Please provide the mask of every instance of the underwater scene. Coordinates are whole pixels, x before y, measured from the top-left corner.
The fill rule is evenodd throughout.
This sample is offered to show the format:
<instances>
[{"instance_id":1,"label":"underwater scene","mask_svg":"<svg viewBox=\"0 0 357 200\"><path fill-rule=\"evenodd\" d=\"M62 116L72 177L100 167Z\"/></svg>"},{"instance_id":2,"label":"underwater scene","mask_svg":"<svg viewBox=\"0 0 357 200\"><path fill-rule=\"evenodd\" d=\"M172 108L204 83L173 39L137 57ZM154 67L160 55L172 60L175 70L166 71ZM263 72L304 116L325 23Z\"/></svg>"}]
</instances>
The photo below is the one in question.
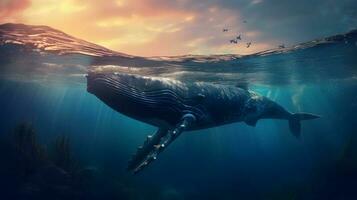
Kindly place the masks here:
<instances>
[{"instance_id":1,"label":"underwater scene","mask_svg":"<svg viewBox=\"0 0 357 200\"><path fill-rule=\"evenodd\" d=\"M106 199L151 200L218 199L227 200L244 199L285 200L334 199L351 200L357 197L357 29L350 28L342 33L328 34L302 42L241 53L232 52L180 54L165 56L137 56L119 52L73 36L50 26L19 23L2 23L0 30L0 199L83 199L87 200ZM245 41L243 33L227 43L237 46L241 41L244 49L254 48L255 42ZM221 34L230 34L232 27L219 26L217 31ZM241 24L254 23L248 19ZM258 6L263 1L255 1Z\"/></svg>"}]
</instances>

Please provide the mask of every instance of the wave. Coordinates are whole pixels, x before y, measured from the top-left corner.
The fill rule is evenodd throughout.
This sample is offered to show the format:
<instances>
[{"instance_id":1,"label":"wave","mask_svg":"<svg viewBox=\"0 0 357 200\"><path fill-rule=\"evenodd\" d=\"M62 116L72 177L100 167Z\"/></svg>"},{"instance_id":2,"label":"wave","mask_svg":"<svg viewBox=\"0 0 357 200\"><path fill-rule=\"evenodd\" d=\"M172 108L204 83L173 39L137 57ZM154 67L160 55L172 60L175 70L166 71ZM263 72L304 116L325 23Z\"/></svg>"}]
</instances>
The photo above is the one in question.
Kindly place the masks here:
<instances>
[{"instance_id":1,"label":"wave","mask_svg":"<svg viewBox=\"0 0 357 200\"><path fill-rule=\"evenodd\" d=\"M114 72L129 73L141 75L163 77L185 81L201 81L226 84L235 84L243 82L251 84L280 85L305 83L305 84L336 80L354 80L357 75L357 60L356 56L357 48L357 29L346 33L302 43L291 47L268 50L244 56L232 54L220 55L193 55L150 57L146 58L115 52L100 46L75 38L57 30L44 26L31 26L20 24L5 24L0 26L0 71L3 77L22 74L29 77L50 76L74 77L75 74L85 74L89 71L98 71L110 73Z\"/></svg>"}]
</instances>

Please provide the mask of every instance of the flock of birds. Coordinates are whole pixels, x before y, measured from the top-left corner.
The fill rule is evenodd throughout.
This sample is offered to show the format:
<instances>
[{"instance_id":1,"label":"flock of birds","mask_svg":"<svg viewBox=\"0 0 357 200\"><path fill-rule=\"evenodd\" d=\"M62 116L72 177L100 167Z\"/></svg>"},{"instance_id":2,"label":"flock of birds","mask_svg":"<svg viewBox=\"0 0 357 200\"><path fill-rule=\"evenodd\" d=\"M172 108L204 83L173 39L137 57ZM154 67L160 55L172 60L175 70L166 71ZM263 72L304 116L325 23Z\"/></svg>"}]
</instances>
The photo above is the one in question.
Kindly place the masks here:
<instances>
[{"instance_id":1,"label":"flock of birds","mask_svg":"<svg viewBox=\"0 0 357 200\"><path fill-rule=\"evenodd\" d=\"M237 44L239 43L237 42L242 40L241 34L240 34L233 39L232 39L228 41L232 44ZM247 42L246 44L246 48L249 48L252 44L252 42ZM230 31L229 30L228 28L225 28L221 31L226 32ZM285 48L285 46L286 45L282 44L277 47L281 48ZM244 20L243 23L245 23L248 21Z\"/></svg>"},{"instance_id":2,"label":"flock of birds","mask_svg":"<svg viewBox=\"0 0 357 200\"><path fill-rule=\"evenodd\" d=\"M232 44L237 44L239 43L237 42L242 40L241 34L239 34L239 35L235 37L235 38L230 40L229 42ZM246 42L246 48L249 48L251 46L252 42L248 42L247 44ZM226 28L225 29L224 27L223 32L227 32L230 30Z\"/></svg>"}]
</instances>

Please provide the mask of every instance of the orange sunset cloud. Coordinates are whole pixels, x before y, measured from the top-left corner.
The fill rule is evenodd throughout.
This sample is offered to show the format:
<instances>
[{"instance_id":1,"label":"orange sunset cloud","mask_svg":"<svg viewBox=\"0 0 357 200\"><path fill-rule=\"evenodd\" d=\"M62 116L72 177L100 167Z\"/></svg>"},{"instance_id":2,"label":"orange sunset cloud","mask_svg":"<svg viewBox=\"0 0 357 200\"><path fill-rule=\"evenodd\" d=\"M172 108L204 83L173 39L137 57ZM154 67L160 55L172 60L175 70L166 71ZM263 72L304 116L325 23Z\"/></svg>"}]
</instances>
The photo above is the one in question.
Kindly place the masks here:
<instances>
[{"instance_id":1,"label":"orange sunset cloud","mask_svg":"<svg viewBox=\"0 0 357 200\"><path fill-rule=\"evenodd\" d=\"M221 54L228 53L247 54L263 50L272 46L270 42L255 41L260 32L248 29L237 11L227 9L218 5L208 4L203 7L198 6L190 8L184 0L176 1L172 4L162 0L111 0L105 1L83 0L64 0L60 1L54 0L17 0L1 2L0 23L12 22L39 25L47 25L79 38L104 46L110 49L130 54L144 56L198 54ZM238 34L242 34L243 41L238 45L230 44L229 40ZM245 42L254 42L250 48L246 48ZM222 28L229 28L229 32L223 33Z\"/></svg>"}]
</instances>

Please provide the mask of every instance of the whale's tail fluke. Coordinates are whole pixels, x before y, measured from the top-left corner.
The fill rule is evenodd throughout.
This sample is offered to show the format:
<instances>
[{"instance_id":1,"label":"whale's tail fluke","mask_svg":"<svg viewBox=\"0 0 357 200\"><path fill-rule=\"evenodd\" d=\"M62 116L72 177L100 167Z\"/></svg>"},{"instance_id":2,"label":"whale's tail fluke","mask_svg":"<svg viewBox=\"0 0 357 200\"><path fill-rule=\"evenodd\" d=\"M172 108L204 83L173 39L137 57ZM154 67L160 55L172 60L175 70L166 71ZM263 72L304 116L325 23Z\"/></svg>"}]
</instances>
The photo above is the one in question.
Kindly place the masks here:
<instances>
[{"instance_id":1,"label":"whale's tail fluke","mask_svg":"<svg viewBox=\"0 0 357 200\"><path fill-rule=\"evenodd\" d=\"M304 120L308 120L320 118L320 116L308 113L295 113L291 114L288 120L289 122L289 126L290 130L295 137L299 137L301 132L301 125L300 121Z\"/></svg>"}]
</instances>

